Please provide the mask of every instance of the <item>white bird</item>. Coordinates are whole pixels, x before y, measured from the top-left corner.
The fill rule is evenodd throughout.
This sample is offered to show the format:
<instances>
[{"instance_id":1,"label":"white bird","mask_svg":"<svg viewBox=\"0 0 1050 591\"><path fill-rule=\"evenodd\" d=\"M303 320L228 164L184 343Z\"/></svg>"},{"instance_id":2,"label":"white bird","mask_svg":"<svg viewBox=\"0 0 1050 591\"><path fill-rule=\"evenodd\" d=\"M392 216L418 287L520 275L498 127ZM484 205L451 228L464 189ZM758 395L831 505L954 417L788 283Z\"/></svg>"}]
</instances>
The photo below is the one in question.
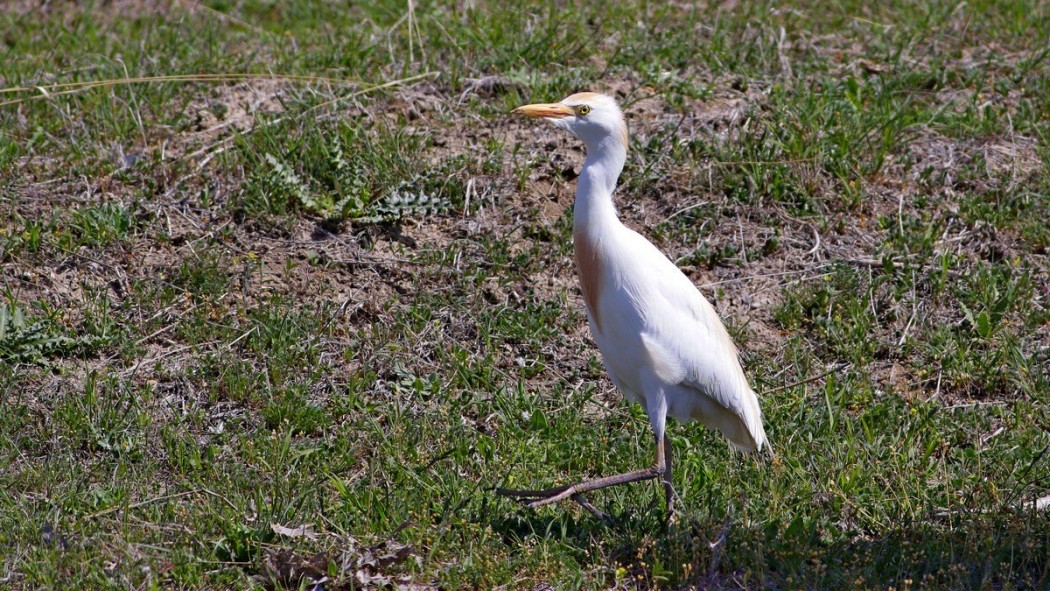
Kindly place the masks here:
<instances>
[{"instance_id":1,"label":"white bird","mask_svg":"<svg viewBox=\"0 0 1050 591\"><path fill-rule=\"evenodd\" d=\"M757 451L768 445L759 403L739 363L737 349L712 306L682 272L647 239L624 225L618 217L612 195L627 157L628 131L621 111L613 97L584 91L552 104L531 104L514 109L514 113L545 119L579 138L586 146L587 157L578 179L574 208L573 235L575 260L590 329L613 383L631 400L642 405L649 417L656 441L656 461L645 469L544 490L497 490L500 495L517 497L532 508L572 498L597 515L603 515L581 495L586 492L625 483L662 477L669 512L673 511L672 458L665 431L667 415L683 421L696 420L722 433L740 451Z\"/></svg>"}]
</instances>

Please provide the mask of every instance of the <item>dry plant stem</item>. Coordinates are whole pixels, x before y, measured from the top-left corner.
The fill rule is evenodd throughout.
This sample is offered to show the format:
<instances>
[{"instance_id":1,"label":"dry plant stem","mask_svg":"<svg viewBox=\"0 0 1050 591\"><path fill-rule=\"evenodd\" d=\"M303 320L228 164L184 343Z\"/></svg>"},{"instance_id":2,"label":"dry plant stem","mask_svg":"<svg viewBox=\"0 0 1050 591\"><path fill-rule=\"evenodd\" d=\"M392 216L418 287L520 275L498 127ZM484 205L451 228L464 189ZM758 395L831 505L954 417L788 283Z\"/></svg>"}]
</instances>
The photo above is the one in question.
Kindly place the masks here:
<instances>
[{"instance_id":1,"label":"dry plant stem","mask_svg":"<svg viewBox=\"0 0 1050 591\"><path fill-rule=\"evenodd\" d=\"M569 498L573 498L587 492L638 481L649 480L663 476L665 481L665 491L670 499L673 495L673 489L669 486L670 474L669 454L666 450L666 435L656 441L656 462L651 466L645 469L615 475L542 490L529 490L497 489L496 493L503 496L520 498L529 507L538 507L559 502ZM587 506L585 498L581 505Z\"/></svg>"}]
</instances>

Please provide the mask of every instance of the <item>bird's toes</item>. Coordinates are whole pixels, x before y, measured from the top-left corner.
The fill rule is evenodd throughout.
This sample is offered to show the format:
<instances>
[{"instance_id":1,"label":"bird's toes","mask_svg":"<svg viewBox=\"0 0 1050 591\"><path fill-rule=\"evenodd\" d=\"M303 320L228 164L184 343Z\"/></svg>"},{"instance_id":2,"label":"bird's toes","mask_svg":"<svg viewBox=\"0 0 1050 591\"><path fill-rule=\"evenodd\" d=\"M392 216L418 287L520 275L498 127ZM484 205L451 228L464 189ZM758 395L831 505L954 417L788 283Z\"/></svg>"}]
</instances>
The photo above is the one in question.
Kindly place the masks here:
<instances>
[{"instance_id":1,"label":"bird's toes","mask_svg":"<svg viewBox=\"0 0 1050 591\"><path fill-rule=\"evenodd\" d=\"M673 505L667 509L666 522L667 526L676 525L682 522L685 518L685 514L676 506Z\"/></svg>"}]
</instances>

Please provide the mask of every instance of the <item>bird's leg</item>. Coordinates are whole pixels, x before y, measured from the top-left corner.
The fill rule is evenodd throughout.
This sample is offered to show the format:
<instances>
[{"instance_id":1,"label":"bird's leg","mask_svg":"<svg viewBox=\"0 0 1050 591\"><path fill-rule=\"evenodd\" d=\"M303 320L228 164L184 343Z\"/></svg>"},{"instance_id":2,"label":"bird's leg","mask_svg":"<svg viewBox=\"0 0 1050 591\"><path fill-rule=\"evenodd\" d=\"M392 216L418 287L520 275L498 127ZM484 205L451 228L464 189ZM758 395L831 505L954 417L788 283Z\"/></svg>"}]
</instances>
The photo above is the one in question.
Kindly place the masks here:
<instances>
[{"instance_id":1,"label":"bird's leg","mask_svg":"<svg viewBox=\"0 0 1050 591\"><path fill-rule=\"evenodd\" d=\"M664 447L665 469L662 475L662 483L665 490L666 502L666 506L669 513L671 511L674 492L671 480L672 478L672 450L670 445L667 441L666 435L664 435Z\"/></svg>"},{"instance_id":2,"label":"bird's leg","mask_svg":"<svg viewBox=\"0 0 1050 591\"><path fill-rule=\"evenodd\" d=\"M632 482L654 479L664 474L666 467L665 438L658 438L657 443L656 462L648 468L631 472L580 482L564 486L543 490L519 490L497 489L496 493L502 496L520 497L528 507L537 507L558 502L591 491Z\"/></svg>"},{"instance_id":3,"label":"bird's leg","mask_svg":"<svg viewBox=\"0 0 1050 591\"><path fill-rule=\"evenodd\" d=\"M670 522L673 516L680 514L677 507L678 497L673 487L672 480L673 471L672 468L672 447L665 434L664 437L664 447L665 470L662 475L662 482L665 492L667 517L667 521Z\"/></svg>"}]
</instances>

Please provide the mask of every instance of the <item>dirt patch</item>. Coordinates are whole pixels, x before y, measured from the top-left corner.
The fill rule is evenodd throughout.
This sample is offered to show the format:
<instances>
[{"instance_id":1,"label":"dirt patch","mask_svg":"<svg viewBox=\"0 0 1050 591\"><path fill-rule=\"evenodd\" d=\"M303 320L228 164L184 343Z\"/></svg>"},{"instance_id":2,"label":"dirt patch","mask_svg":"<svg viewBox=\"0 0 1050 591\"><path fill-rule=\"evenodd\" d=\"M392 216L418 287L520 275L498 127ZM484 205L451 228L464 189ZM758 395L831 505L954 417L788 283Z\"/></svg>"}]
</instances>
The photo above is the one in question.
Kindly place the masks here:
<instances>
[{"instance_id":1,"label":"dirt patch","mask_svg":"<svg viewBox=\"0 0 1050 591\"><path fill-rule=\"evenodd\" d=\"M1013 136L1008 138L1001 138L984 143L980 148L990 174L997 176L1008 175L1018 183L1029 178L1038 171L1043 169L1043 163L1037 151L1038 141L1034 138L1022 136Z\"/></svg>"},{"instance_id":2,"label":"dirt patch","mask_svg":"<svg viewBox=\"0 0 1050 591\"><path fill-rule=\"evenodd\" d=\"M931 171L945 173L944 185L951 185L958 171L974 164L978 158L983 161L987 176L986 183L993 184L1005 176L1013 182L1022 182L1044 167L1037 150L1037 139L1019 135L989 138L983 141L954 139L929 130L907 145L907 152L912 162L910 177L913 181L929 175Z\"/></svg>"},{"instance_id":3,"label":"dirt patch","mask_svg":"<svg viewBox=\"0 0 1050 591\"><path fill-rule=\"evenodd\" d=\"M289 91L287 82L261 78L253 81L211 88L207 99L202 98L191 103L187 109L193 119L191 124L186 131L171 138L170 150L173 157L209 158L223 143L235 133L244 133L253 127L260 116L272 116L284 111L282 96Z\"/></svg>"}]
</instances>

